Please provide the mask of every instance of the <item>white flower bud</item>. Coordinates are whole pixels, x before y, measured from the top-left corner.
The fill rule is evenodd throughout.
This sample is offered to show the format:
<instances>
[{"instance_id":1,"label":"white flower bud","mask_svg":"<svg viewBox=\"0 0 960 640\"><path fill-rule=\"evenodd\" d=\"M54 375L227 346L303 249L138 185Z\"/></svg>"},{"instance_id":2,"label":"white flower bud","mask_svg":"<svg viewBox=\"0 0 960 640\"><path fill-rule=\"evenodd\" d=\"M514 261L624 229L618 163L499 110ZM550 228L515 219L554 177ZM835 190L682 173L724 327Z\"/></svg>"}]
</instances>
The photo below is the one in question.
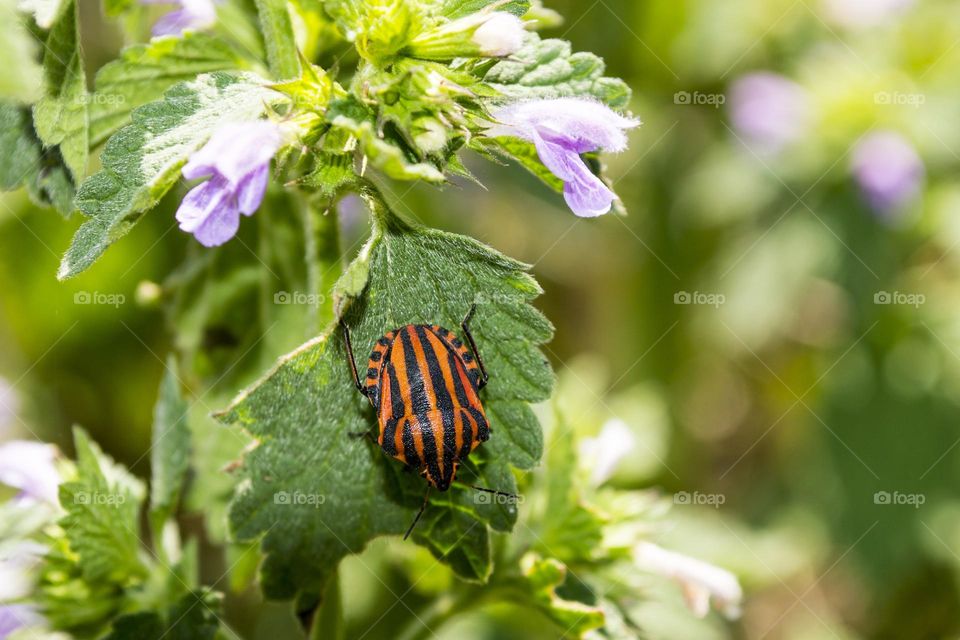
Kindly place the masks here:
<instances>
[{"instance_id":1,"label":"white flower bud","mask_svg":"<svg viewBox=\"0 0 960 640\"><path fill-rule=\"evenodd\" d=\"M517 16L504 12L493 12L485 22L476 29L473 36L473 40L480 48L483 56L500 57L512 54L519 50L522 46L525 33L524 24Z\"/></svg>"}]
</instances>

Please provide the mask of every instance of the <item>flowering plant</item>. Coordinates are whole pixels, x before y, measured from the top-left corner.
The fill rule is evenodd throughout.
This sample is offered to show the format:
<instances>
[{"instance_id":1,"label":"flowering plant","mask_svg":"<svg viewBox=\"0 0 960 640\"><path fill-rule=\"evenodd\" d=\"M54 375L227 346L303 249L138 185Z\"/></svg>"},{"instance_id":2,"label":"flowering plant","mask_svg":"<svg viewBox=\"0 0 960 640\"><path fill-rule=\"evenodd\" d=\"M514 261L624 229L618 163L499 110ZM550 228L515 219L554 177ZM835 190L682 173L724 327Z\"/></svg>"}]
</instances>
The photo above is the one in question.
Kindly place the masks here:
<instances>
[{"instance_id":1,"label":"flowering plant","mask_svg":"<svg viewBox=\"0 0 960 640\"><path fill-rule=\"evenodd\" d=\"M544 455L544 431L530 404L548 400L555 377L539 348L552 336L552 326L529 302L542 291L525 266L468 237L437 231L398 215L383 196L396 181L479 182L464 162L467 156L517 162L562 197L575 215L588 218L623 209L603 173L600 153L625 150L628 130L640 123L626 111L630 93L623 81L605 76L602 60L534 30L551 13L528 0L405 0L105 1L106 13L121 22L132 45L98 71L89 91L77 0L30 4L2 28L24 77L0 101L0 136L12 152L0 160L0 183L8 190L24 187L37 203L83 217L57 272L62 281L86 272L146 215L171 215L187 246L183 263L164 283L143 283L141 301L162 306L175 333L156 407L149 486L105 455L81 428L75 431L76 464L61 459L50 449L29 449L57 474L24 473L11 449L0 452L0 481L45 497L35 526L10 537L42 545L26 577L30 586L0 609L2 629L41 628L85 638L234 637L221 618L220 580L202 581L195 554L200 540L222 545L238 592L256 572L264 597L290 601L310 638L341 635L339 563L378 537L402 533L420 501L422 484L347 436L368 429L373 417L353 391L338 321L350 325L356 344L370 345L390 328L419 321L453 327L476 304L475 332L495 381L483 401L497 434L460 472L463 477L512 495L525 492L565 506L521 517L517 502L483 500L459 484L428 507L412 539L460 581L460 596L518 601L543 613L562 632L580 636L622 623L628 599L571 592L567 576L574 566L602 582L604 570L617 562L677 578L689 589L709 570L633 538L626 544L606 544L607 520L574 479L577 455L572 449L549 465L563 486L528 475ZM349 264L339 245L338 211L348 194L358 194L370 212L370 237ZM731 613L740 594L735 579L723 573L697 587L696 610L702 614L711 596ZM202 536L186 529L183 514L208 513ZM504 542L520 521L540 542ZM38 58L29 34L39 35L44 53Z\"/></svg>"}]
</instances>

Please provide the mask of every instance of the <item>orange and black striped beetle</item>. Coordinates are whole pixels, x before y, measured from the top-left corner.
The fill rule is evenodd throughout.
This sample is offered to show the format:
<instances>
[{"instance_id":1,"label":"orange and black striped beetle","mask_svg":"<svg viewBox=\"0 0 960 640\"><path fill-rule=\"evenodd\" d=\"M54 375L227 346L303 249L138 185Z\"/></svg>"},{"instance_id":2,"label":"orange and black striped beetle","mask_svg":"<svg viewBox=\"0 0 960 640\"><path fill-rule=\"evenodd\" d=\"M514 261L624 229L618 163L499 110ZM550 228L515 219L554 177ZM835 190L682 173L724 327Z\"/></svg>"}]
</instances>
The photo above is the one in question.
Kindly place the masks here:
<instances>
[{"instance_id":1,"label":"orange and black striped beetle","mask_svg":"<svg viewBox=\"0 0 960 640\"><path fill-rule=\"evenodd\" d=\"M468 326L477 308L474 304L460 324L468 344L464 344L449 330L438 325L412 324L390 331L378 339L370 355L364 381L360 379L355 361L348 326L342 322L348 358L357 390L368 399L377 416L379 427L378 444L385 453L418 470L429 481L423 504L403 539L408 538L427 505L431 486L445 492L454 480L460 463L482 442L487 440L491 432L478 392L487 384L488 376ZM516 498L513 494L471 485L474 489ZM367 432L358 435L372 436Z\"/></svg>"}]
</instances>

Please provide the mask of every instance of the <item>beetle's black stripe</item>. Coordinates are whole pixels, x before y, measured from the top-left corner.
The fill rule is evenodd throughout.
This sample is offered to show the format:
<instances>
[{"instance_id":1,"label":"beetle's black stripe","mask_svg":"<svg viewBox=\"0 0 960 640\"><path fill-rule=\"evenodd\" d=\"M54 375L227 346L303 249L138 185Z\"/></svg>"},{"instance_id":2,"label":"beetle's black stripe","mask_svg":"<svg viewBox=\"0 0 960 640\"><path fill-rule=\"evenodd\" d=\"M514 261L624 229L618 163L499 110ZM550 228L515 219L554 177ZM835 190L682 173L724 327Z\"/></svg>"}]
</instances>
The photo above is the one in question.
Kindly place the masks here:
<instances>
[{"instance_id":1,"label":"beetle's black stripe","mask_svg":"<svg viewBox=\"0 0 960 640\"><path fill-rule=\"evenodd\" d=\"M435 397L435 405L443 414L445 418L452 415L454 405L448 390L444 376L433 345L427 336L427 329L422 326L417 326L416 331L422 345ZM443 351L448 351L444 344ZM455 372L455 368L450 371Z\"/></svg>"},{"instance_id":2,"label":"beetle's black stripe","mask_svg":"<svg viewBox=\"0 0 960 640\"><path fill-rule=\"evenodd\" d=\"M384 426L383 441L381 446L385 453L394 457L397 453L395 439L398 422L397 418L390 418Z\"/></svg>"},{"instance_id":3,"label":"beetle's black stripe","mask_svg":"<svg viewBox=\"0 0 960 640\"><path fill-rule=\"evenodd\" d=\"M437 448L431 423L425 414L417 414L414 419L419 423L421 435L423 443L424 461L428 467L429 472L435 482L439 482L442 477L437 453Z\"/></svg>"},{"instance_id":4,"label":"beetle's black stripe","mask_svg":"<svg viewBox=\"0 0 960 640\"><path fill-rule=\"evenodd\" d=\"M469 415L464 408L459 410L460 416L460 420L462 428L462 445L459 454L459 458L462 460L466 458L472 450L473 440L472 430Z\"/></svg>"},{"instance_id":5,"label":"beetle's black stripe","mask_svg":"<svg viewBox=\"0 0 960 640\"><path fill-rule=\"evenodd\" d=\"M412 414L419 415L428 411L430 407L430 402L425 390L424 377L428 372L421 369L417 358L412 340L409 332L405 330L399 332L399 337L403 345L404 358L406 370L407 383L409 388Z\"/></svg>"},{"instance_id":6,"label":"beetle's black stripe","mask_svg":"<svg viewBox=\"0 0 960 640\"><path fill-rule=\"evenodd\" d=\"M419 468L422 463L416 449L415 443L412 430L413 426L411 422L412 418L403 422L402 433L402 440L405 454L404 458L406 463L415 468Z\"/></svg>"},{"instance_id":7,"label":"beetle's black stripe","mask_svg":"<svg viewBox=\"0 0 960 640\"><path fill-rule=\"evenodd\" d=\"M386 366L389 372L390 390L390 398L393 418L397 420L401 419L405 413L403 398L401 394L399 381L397 372L392 362L387 361Z\"/></svg>"},{"instance_id":8,"label":"beetle's black stripe","mask_svg":"<svg viewBox=\"0 0 960 640\"><path fill-rule=\"evenodd\" d=\"M469 406L470 403L467 397L466 392L459 374L460 369L458 366L458 357L455 352L449 350L449 366L453 375L455 392L457 397L457 401L460 406ZM469 375L468 370L468 379L472 379Z\"/></svg>"},{"instance_id":9,"label":"beetle's black stripe","mask_svg":"<svg viewBox=\"0 0 960 640\"><path fill-rule=\"evenodd\" d=\"M444 416L443 432L444 444L443 467L444 477L451 478L453 475L453 464L459 453L456 449L456 423L453 411Z\"/></svg>"},{"instance_id":10,"label":"beetle's black stripe","mask_svg":"<svg viewBox=\"0 0 960 640\"><path fill-rule=\"evenodd\" d=\"M480 410L472 406L468 406L465 410L469 411L476 421L478 426L478 438L481 442L487 440L489 436L488 422Z\"/></svg>"}]
</instances>

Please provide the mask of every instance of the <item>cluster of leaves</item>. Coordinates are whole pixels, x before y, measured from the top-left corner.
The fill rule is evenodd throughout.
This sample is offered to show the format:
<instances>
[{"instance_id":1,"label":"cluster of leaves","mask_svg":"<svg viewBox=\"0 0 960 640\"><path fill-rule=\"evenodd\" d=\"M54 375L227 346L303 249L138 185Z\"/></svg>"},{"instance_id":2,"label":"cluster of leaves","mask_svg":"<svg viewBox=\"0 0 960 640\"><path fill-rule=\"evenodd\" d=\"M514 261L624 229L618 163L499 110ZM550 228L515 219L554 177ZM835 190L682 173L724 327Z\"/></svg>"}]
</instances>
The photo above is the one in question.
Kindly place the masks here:
<instances>
[{"instance_id":1,"label":"cluster of leaves","mask_svg":"<svg viewBox=\"0 0 960 640\"><path fill-rule=\"evenodd\" d=\"M145 484L103 453L81 428L73 430L77 464L69 470L58 491L63 514L55 524L47 528L43 539L49 548L38 579L36 604L54 629L65 630L77 638L107 638L114 640L173 637L214 639L218 634L221 595L198 586L197 541L182 544L178 527L172 518L180 501L189 466L190 438L186 420L188 405L182 397L176 377L173 361L162 383L156 407L151 455L152 471L148 513L149 527L143 531L140 517L146 501Z\"/></svg>"}]
</instances>

